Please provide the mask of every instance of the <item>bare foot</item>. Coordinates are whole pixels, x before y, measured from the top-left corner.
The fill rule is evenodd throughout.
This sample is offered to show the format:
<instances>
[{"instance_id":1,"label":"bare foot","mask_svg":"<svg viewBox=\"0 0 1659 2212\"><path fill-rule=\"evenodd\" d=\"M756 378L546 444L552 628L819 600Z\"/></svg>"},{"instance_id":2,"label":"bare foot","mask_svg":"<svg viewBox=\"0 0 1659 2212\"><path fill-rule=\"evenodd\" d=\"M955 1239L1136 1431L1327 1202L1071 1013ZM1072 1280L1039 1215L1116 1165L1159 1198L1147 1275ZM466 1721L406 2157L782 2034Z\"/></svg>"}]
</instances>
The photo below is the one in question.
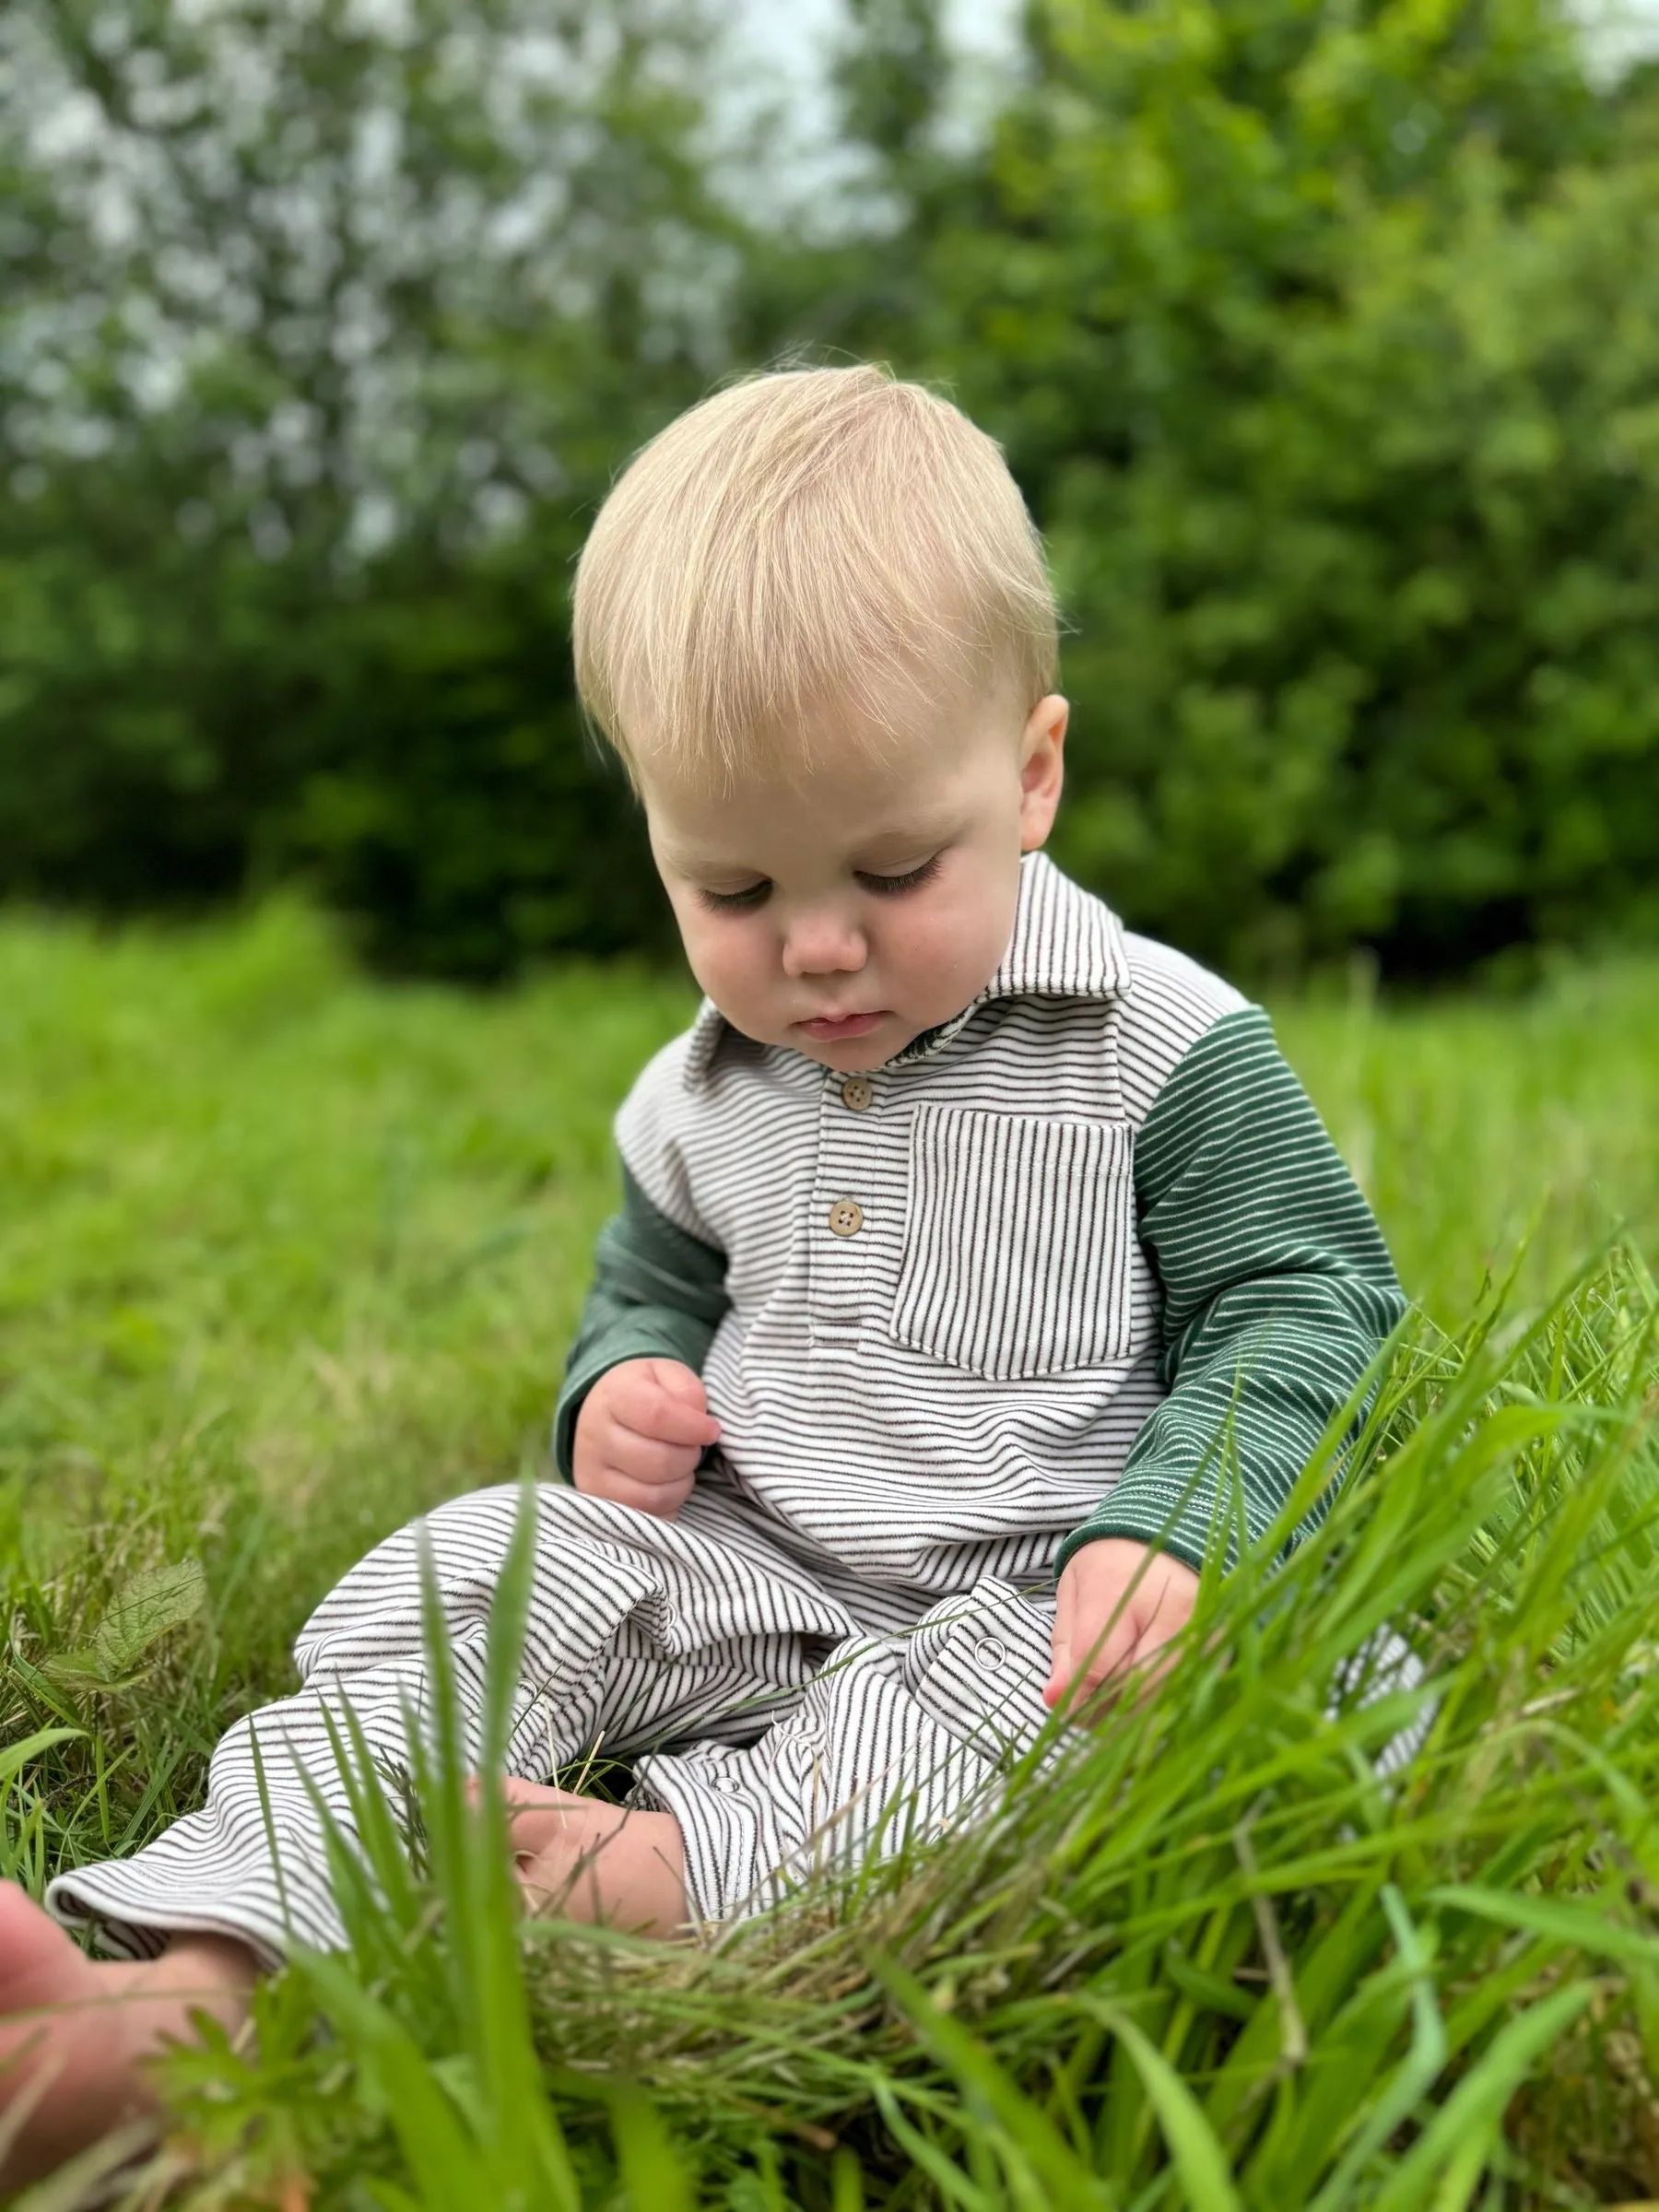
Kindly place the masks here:
<instances>
[{"instance_id":1,"label":"bare foot","mask_svg":"<svg viewBox=\"0 0 1659 2212\"><path fill-rule=\"evenodd\" d=\"M251 1950L218 1936L178 1938L159 1959L140 1963L92 1961L64 1930L14 1885L0 1882L0 2190L14 2190L156 2104L143 2065L168 2041L192 2038L191 2013L203 2010L232 2028L243 2018L258 1970Z\"/></svg>"},{"instance_id":2,"label":"bare foot","mask_svg":"<svg viewBox=\"0 0 1659 2212\"><path fill-rule=\"evenodd\" d=\"M690 1914L685 1884L683 1841L677 1821L669 1814L618 1806L553 1787L509 1777L504 1780L517 1877L530 1910L663 1937L683 1934Z\"/></svg>"}]
</instances>

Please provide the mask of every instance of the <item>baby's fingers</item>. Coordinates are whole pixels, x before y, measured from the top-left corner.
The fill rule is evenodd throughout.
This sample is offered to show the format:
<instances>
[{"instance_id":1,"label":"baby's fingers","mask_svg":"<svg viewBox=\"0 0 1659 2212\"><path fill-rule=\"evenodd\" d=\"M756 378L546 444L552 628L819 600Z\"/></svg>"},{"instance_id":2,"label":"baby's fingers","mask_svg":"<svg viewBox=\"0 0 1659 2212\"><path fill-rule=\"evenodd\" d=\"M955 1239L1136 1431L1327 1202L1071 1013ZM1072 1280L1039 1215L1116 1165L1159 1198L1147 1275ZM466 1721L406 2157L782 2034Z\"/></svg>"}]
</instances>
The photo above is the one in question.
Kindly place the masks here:
<instances>
[{"instance_id":1,"label":"baby's fingers","mask_svg":"<svg viewBox=\"0 0 1659 2212\"><path fill-rule=\"evenodd\" d=\"M641 1481L613 1465L604 1468L594 1488L597 1493L616 1502L665 1520L674 1519L695 1488L695 1473L688 1471L682 1477Z\"/></svg>"},{"instance_id":2,"label":"baby's fingers","mask_svg":"<svg viewBox=\"0 0 1659 2212\"><path fill-rule=\"evenodd\" d=\"M1108 1629L1098 1623L1088 1643L1083 1642L1075 1627L1064 1658L1056 1648L1050 1681L1042 1694L1051 1709L1065 1701L1071 1720L1087 1723L1098 1717L1102 1707L1115 1698L1121 1677L1135 1662L1140 1634L1135 1622L1124 1613Z\"/></svg>"},{"instance_id":3,"label":"baby's fingers","mask_svg":"<svg viewBox=\"0 0 1659 2212\"><path fill-rule=\"evenodd\" d=\"M1070 1681L1072 1673L1071 1635L1076 1610L1075 1585L1070 1578L1063 1576L1057 1592L1055 1622L1052 1636L1050 1677L1042 1693L1044 1700L1052 1709L1058 1703Z\"/></svg>"},{"instance_id":4,"label":"baby's fingers","mask_svg":"<svg viewBox=\"0 0 1659 2212\"><path fill-rule=\"evenodd\" d=\"M692 1480L700 1454L697 1446L671 1441L654 1434L642 1434L618 1421L611 1431L606 1456L610 1466L636 1481L647 1485Z\"/></svg>"},{"instance_id":5,"label":"baby's fingers","mask_svg":"<svg viewBox=\"0 0 1659 2212\"><path fill-rule=\"evenodd\" d=\"M720 1423L709 1413L700 1380L688 1370L679 1370L671 1384L658 1373L642 1374L624 1403L618 1406L618 1418L633 1431L677 1446L692 1447L700 1452L719 1440Z\"/></svg>"}]
</instances>

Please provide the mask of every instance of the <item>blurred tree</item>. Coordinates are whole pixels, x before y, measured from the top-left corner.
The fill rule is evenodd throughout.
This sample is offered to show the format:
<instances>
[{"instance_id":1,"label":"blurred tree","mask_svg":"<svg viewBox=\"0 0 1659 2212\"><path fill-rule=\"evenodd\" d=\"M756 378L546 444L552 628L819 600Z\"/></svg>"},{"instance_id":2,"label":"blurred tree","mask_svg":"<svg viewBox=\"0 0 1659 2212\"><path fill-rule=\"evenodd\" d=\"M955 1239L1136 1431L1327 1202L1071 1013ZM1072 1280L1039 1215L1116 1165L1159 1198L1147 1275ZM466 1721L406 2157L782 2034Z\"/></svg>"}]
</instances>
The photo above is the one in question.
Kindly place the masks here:
<instances>
[{"instance_id":1,"label":"blurred tree","mask_svg":"<svg viewBox=\"0 0 1659 2212\"><path fill-rule=\"evenodd\" d=\"M747 240L732 331L737 358L755 367L787 360L830 364L875 352L912 358L932 296L928 250L941 219L972 170L944 131L955 77L954 59L944 29L941 0L844 0L840 37L830 51L830 77L842 160L829 189L807 200L792 221L756 229Z\"/></svg>"},{"instance_id":2,"label":"blurred tree","mask_svg":"<svg viewBox=\"0 0 1659 2212\"><path fill-rule=\"evenodd\" d=\"M840 97L843 129L853 143L869 147L898 168L927 159L950 74L950 63L937 0L848 0L848 30L833 65L833 79Z\"/></svg>"},{"instance_id":3,"label":"blurred tree","mask_svg":"<svg viewBox=\"0 0 1659 2212\"><path fill-rule=\"evenodd\" d=\"M1520 939L1659 924L1659 587L1650 394L1659 387L1659 172L1618 104L1592 94L1569 26L1535 0L1379 0L1332 10L1296 0L1041 0L1028 12L1032 74L928 243L926 317L865 338L943 376L1006 445L1045 527L1075 627L1066 676L1079 711L1061 854L1146 925L1249 973L1374 944L1396 971L1440 971Z\"/></svg>"},{"instance_id":4,"label":"blurred tree","mask_svg":"<svg viewBox=\"0 0 1659 2212\"><path fill-rule=\"evenodd\" d=\"M1444 971L1515 943L1659 926L1659 93L1640 76L1598 91L1551 0L1033 0L999 122L981 139L958 128L939 0L852 0L837 76L853 159L844 181L793 219L741 220L711 183L710 18L678 0L16 0L0 18L0 890L129 902L209 898L298 867L350 914L380 960L483 978L539 952L669 942L632 806L584 743L568 672L568 576L588 519L627 453L724 372L778 357L875 354L944 381L1003 441L1049 536L1073 625L1065 678L1078 707L1060 854L1146 926L1247 973L1316 961L1370 943L1397 972Z\"/></svg>"},{"instance_id":5,"label":"blurred tree","mask_svg":"<svg viewBox=\"0 0 1659 2212\"><path fill-rule=\"evenodd\" d=\"M621 459L721 369L736 228L702 182L704 26L693 8L650 0L318 0L182 7L171 0L18 0L0 22L0 160L26 188L7 200L0 328L0 885L118 901L201 897L301 861L360 919L381 955L475 974L497 971L527 949L638 942L661 923L630 806L584 747L568 676L566 583L585 520Z\"/></svg>"}]
</instances>

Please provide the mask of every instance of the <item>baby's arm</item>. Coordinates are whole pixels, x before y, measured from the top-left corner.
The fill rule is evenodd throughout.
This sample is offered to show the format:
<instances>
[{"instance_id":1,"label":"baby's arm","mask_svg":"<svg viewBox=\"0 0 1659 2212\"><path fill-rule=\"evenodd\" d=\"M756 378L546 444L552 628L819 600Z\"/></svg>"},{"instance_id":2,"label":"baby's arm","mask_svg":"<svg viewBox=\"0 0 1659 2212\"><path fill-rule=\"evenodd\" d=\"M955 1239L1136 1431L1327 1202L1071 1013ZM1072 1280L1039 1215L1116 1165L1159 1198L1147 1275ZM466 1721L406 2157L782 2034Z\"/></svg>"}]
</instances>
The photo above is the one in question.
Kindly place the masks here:
<instances>
[{"instance_id":1,"label":"baby's arm","mask_svg":"<svg viewBox=\"0 0 1659 2212\"><path fill-rule=\"evenodd\" d=\"M668 1220L623 1166L623 1209L603 1229L597 1243L594 1275L569 1361L554 1422L554 1450L559 1470L583 1490L671 1517L688 1494L699 1458L720 1432L708 1409L699 1371L727 1304L724 1254Z\"/></svg>"},{"instance_id":2,"label":"baby's arm","mask_svg":"<svg viewBox=\"0 0 1659 2212\"><path fill-rule=\"evenodd\" d=\"M1405 1306L1378 1225L1259 1011L1249 1007L1219 1019L1183 1056L1164 1082L1135 1139L1135 1170L1138 1234L1163 1291L1163 1380L1170 1393L1144 1425L1117 1483L1064 1546L1051 1703L1100 1636L1149 1546L1157 1554L1088 1672L1091 1682L1155 1651L1190 1614L1199 1570L1213 1544L1226 1566L1265 1532L1333 1420L1350 1399Z\"/></svg>"}]
</instances>

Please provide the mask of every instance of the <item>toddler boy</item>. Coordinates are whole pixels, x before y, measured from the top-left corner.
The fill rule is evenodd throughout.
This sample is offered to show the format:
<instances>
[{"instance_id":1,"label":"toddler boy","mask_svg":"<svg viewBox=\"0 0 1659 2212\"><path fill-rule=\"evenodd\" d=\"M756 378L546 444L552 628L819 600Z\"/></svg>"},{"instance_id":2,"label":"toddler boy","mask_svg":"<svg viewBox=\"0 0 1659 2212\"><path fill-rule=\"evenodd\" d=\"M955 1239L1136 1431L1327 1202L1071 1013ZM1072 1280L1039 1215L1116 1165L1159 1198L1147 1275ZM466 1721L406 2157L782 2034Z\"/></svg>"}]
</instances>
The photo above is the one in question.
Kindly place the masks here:
<instances>
[{"instance_id":1,"label":"toddler boy","mask_svg":"<svg viewBox=\"0 0 1659 2212\"><path fill-rule=\"evenodd\" d=\"M947 403L869 367L769 375L722 393L668 428L618 481L582 555L574 624L581 688L643 797L653 853L705 1001L692 1027L647 1066L618 1116L623 1208L608 1227L555 1421L561 1485L540 1491L530 1626L508 1753L516 1850L532 1895L663 1933L751 1912L820 1862L881 1851L961 1817L1053 1708L1150 1659L1189 1617L1204 1559L1261 1534L1402 1310L1380 1233L1256 1008L1183 957L1132 934L1041 854L1060 797L1067 703L1053 691L1056 623L1040 546L997 448ZM348 1701L377 1755L396 1762L423 1672L416 1533L383 1543L323 1604L300 1640L300 1694L234 1728L214 1758L206 1805L135 1856L60 1877L48 1900L60 1921L92 1922L125 1963L93 1965L16 1890L0 1898L1 2058L42 2021L56 2065L19 2154L42 2164L143 2095L138 2061L198 2003L230 2019L291 1936L328 1946L340 1933L309 1780L345 1819L325 1720ZM461 1497L425 1522L465 1698L477 1700L484 1623L518 1500L503 1489ZM598 1740L638 1777L626 1811L558 1790L548 1778ZM274 1820L280 1887L253 1763L256 1738ZM43 2081L39 2053L0 2082Z\"/></svg>"}]
</instances>

